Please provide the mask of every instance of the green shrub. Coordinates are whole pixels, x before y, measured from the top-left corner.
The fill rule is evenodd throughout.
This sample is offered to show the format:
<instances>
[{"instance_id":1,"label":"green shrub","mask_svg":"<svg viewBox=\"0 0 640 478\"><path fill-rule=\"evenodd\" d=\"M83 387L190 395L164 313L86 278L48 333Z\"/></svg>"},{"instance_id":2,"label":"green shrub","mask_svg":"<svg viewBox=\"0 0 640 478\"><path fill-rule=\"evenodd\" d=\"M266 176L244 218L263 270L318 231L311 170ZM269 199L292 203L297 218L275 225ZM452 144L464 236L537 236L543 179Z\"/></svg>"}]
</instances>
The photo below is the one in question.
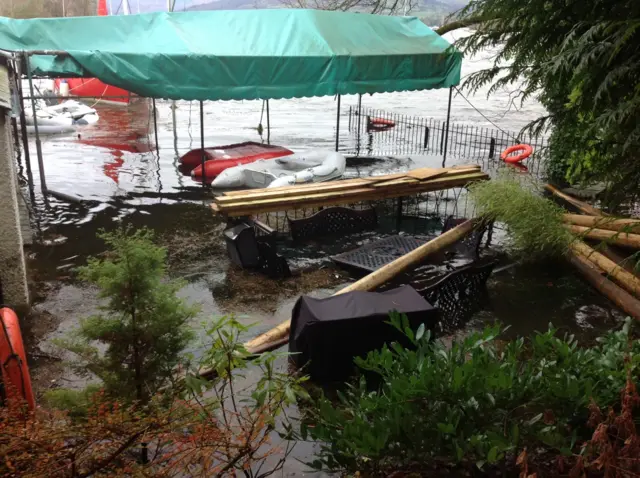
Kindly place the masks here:
<instances>
[{"instance_id":1,"label":"green shrub","mask_svg":"<svg viewBox=\"0 0 640 478\"><path fill-rule=\"evenodd\" d=\"M564 210L551 201L544 198L536 191L540 187L535 183L531 183L531 188L527 189L514 177L508 174L504 174L494 180L475 183L469 187L470 194L480 214L505 224L512 239L512 243L510 253L522 259L533 260L546 256L557 256L565 253L572 239L571 235L563 226L562 217Z\"/></svg>"},{"instance_id":2,"label":"green shrub","mask_svg":"<svg viewBox=\"0 0 640 478\"><path fill-rule=\"evenodd\" d=\"M366 358L356 360L360 369L376 375L377 391L364 377L343 392L336 403L323 396L311 408L300 430L301 438L306 439L308 435L322 443L318 459L310 465L316 469L341 470L378 474L401 469L424 469L442 462L482 467L487 463L493 464L525 446L547 448L567 455L577 450L576 443L591 436L586 426L591 401L604 408L616 403L625 384L628 366L636 378L640 367L640 341L631 341L628 321L621 331L609 333L593 348L581 348L572 336L560 338L552 327L545 333L538 333L529 340L521 338L511 342L496 340L502 330L496 325L447 346L419 330L414 340L415 350L404 349L396 344L371 353ZM406 328L406 318L394 316L391 322L402 331Z\"/></svg>"},{"instance_id":3,"label":"green shrub","mask_svg":"<svg viewBox=\"0 0 640 478\"><path fill-rule=\"evenodd\" d=\"M94 395L100 392L102 387L96 384L92 384L81 390L76 390L61 388L47 391L44 395L44 403L46 407L54 409L63 410L68 413L70 418L77 419L82 419L86 418L88 410L91 406Z\"/></svg>"},{"instance_id":4,"label":"green shrub","mask_svg":"<svg viewBox=\"0 0 640 478\"><path fill-rule=\"evenodd\" d=\"M85 319L66 337L55 342L78 357L74 366L79 373L89 372L102 381L106 392L114 397L145 402L160 389L169 382L183 357L183 351L194 335L187 322L194 317L198 309L188 304L176 294L183 285L180 281L166 281L166 250L154 244L152 231L145 229L119 228L114 232L100 234L108 247L106 254L100 258L89 258L87 266L79 268L79 278L98 287L99 291L98 297L105 300L99 314Z\"/></svg>"}]
</instances>

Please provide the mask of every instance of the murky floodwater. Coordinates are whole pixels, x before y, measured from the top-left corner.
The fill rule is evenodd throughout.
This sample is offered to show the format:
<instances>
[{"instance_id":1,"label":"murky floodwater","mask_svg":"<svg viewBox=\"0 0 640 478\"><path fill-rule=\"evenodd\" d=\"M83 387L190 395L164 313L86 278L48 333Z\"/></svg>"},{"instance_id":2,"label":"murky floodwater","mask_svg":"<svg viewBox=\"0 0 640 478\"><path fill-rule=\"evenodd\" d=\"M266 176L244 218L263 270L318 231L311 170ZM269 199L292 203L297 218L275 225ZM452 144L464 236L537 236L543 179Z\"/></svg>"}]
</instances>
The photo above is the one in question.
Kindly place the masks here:
<instances>
[{"instance_id":1,"label":"murky floodwater","mask_svg":"<svg viewBox=\"0 0 640 478\"><path fill-rule=\"evenodd\" d=\"M51 198L45 202L39 192L35 144L31 137L31 166L36 183L35 198L35 222L42 242L32 247L30 264L37 279L49 289L36 308L59 317L55 330L48 333L39 348L53 353L48 339L61 335L97 309L96 291L75 282L73 268L84 263L87 257L101 252L104 244L95 237L100 228L111 229L122 219L136 225L152 227L170 248L171 275L189 281L181 293L188 301L200 304L203 311L194 323L227 313L247 314L247 321L258 324L252 335L268 329L290 316L292 306L300 293L308 290L321 297L329 295L353 279L346 273L332 267L309 282L304 290L285 283L274 288L234 269L227 258L221 236L222 224L204 206L211 194L177 170L177 157L200 145L199 103L177 102L174 119L170 101L157 101L157 146L151 113L146 103L127 109L96 104L101 121L69 135L44 136L42 146L48 189L81 198L82 204L67 203ZM550 321L564 329L589 335L612 326L621 320L608 302L581 282L570 270L556 263L539 266L515 267L497 274L489 280L491 303L469 326L476 327L495 320L512 325L511 333L525 334L545 328ZM334 149L336 126L336 102L333 97L270 101L271 142L299 152L316 149ZM261 138L255 127L266 122L260 101L204 103L204 137L206 146L266 139L266 131ZM505 90L487 99L484 90L469 98L482 115L460 96L453 97L452 118L455 122L493 128L494 124L508 131L516 131L545 111L534 102L519 110L511 104L510 92ZM411 116L444 119L447 112L448 90L375 95L362 98L364 106ZM415 156L350 163L347 176L440 165L440 156ZM326 256L335 251L327 244L316 243L289 255L308 259L307 264L326 268ZM348 106L357 103L357 97L342 97L340 144L348 147L353 140L348 130ZM489 66L492 53L463 61L463 75ZM191 251L194 241L202 241L202 247L191 254L181 255L181 247ZM304 469L292 459L286 475ZM296 457L307 457L310 450L299 448ZM354 247L367 237L355 237ZM451 158L450 163L470 161ZM26 174L23 161L20 174Z\"/></svg>"}]
</instances>

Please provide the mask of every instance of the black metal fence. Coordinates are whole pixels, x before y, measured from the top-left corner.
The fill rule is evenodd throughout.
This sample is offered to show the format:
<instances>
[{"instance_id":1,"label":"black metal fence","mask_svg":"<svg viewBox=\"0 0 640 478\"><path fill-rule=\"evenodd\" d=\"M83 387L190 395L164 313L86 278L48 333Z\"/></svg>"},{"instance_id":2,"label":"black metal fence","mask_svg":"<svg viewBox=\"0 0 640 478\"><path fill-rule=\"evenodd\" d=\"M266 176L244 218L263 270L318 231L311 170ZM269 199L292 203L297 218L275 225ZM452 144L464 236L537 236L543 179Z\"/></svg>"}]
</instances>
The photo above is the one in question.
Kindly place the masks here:
<instances>
[{"instance_id":1,"label":"black metal fence","mask_svg":"<svg viewBox=\"0 0 640 478\"><path fill-rule=\"evenodd\" d=\"M547 147L547 138L471 125L449 123L448 135L446 121L403 115L381 110L350 106L348 112L349 144L340 148L347 153L357 156L403 155L435 154L446 158L446 164L451 165L461 162L460 160L472 161L481 165L486 172L505 166L504 162L500 160L500 155L507 147L522 143L533 146L533 154L520 165L515 166L518 170L530 173L539 178L544 178Z\"/></svg>"}]
</instances>

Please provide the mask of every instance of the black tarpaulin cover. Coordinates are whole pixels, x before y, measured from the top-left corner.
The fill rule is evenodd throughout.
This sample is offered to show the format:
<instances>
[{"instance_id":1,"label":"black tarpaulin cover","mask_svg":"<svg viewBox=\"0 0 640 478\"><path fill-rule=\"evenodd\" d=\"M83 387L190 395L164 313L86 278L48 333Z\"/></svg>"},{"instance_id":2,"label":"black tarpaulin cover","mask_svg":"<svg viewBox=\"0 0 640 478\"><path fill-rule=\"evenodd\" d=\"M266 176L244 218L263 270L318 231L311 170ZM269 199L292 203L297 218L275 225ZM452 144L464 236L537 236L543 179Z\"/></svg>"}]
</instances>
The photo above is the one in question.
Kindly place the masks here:
<instances>
[{"instance_id":1,"label":"black tarpaulin cover","mask_svg":"<svg viewBox=\"0 0 640 478\"><path fill-rule=\"evenodd\" d=\"M299 367L307 365L306 371L315 380L343 380L353 371L353 357L364 356L367 352L381 347L385 343L396 341L408 346L408 340L389 323L389 312L394 311L406 314L414 331L424 322L427 328L433 328L438 318L437 310L432 306L411 286L407 285L384 292L365 292L357 291L321 299L302 296L293 308L289 345L292 361Z\"/></svg>"}]
</instances>

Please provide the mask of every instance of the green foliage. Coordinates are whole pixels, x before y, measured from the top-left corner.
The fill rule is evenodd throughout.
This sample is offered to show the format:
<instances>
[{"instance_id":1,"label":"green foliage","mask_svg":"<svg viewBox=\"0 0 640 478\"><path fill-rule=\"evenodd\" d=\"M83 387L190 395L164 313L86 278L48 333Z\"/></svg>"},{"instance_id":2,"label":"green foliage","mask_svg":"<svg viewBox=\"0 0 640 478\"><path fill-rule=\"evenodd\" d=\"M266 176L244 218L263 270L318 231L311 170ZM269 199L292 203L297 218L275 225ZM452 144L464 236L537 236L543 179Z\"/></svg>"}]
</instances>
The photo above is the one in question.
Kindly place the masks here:
<instances>
[{"instance_id":1,"label":"green foliage","mask_svg":"<svg viewBox=\"0 0 640 478\"><path fill-rule=\"evenodd\" d=\"M502 330L496 325L449 345L430 339L428 332L414 340L415 350L404 349L396 344L371 353L364 359L357 359L358 366L376 377L377 392L365 378L348 387L335 403L324 397L318 400L300 431L302 438L310 436L322 443L318 459L311 466L318 469L356 471L383 475L391 470L424 469L442 462L481 467L501 460L524 446L550 449L567 455L577 451L577 442L589 438L592 432L586 427L590 403L605 408L619 402L620 390L624 389L628 369L637 380L640 367L640 341L630 339L628 320L622 330L605 335L594 348L580 348L573 336L558 337L555 329L535 334L529 341L522 338L509 342L496 340ZM396 316L391 318L394 326L403 332L406 318Z\"/></svg>"},{"instance_id":2,"label":"green foliage","mask_svg":"<svg viewBox=\"0 0 640 478\"><path fill-rule=\"evenodd\" d=\"M479 213L491 219L504 223L507 227L513 242L510 253L525 260L534 260L546 256L560 255L565 253L572 239L570 233L564 228L562 220L563 209L552 202L542 197L536 190L540 189L536 183L530 183L531 188L525 188L515 177L504 174L494 180L478 182L469 187L470 194L477 208Z\"/></svg>"},{"instance_id":3,"label":"green foliage","mask_svg":"<svg viewBox=\"0 0 640 478\"><path fill-rule=\"evenodd\" d=\"M516 90L523 101L530 97L538 97L549 113L529 126L537 133L548 127L553 127L550 148L553 176L574 182L610 181L610 202L619 203L639 193L640 167L638 153L640 142L640 124L637 120L640 109L640 4L633 0L599 0L552 2L545 0L472 0L459 16L463 19L480 17L485 20L471 36L460 40L459 46L469 55L487 48L499 48L500 52L495 58L492 68L469 75L464 86L473 91L485 85L491 85L490 94L504 87Z\"/></svg>"},{"instance_id":4,"label":"green foliage","mask_svg":"<svg viewBox=\"0 0 640 478\"><path fill-rule=\"evenodd\" d=\"M73 390L60 388L47 391L44 395L44 405L48 408L66 411L70 418L77 419L86 418L87 412L92 404L92 399L96 393L100 392L101 388L99 385L90 385L81 390Z\"/></svg>"},{"instance_id":5,"label":"green foliage","mask_svg":"<svg viewBox=\"0 0 640 478\"><path fill-rule=\"evenodd\" d=\"M145 402L171 377L184 349L192 337L192 332L187 326L187 322L194 317L197 310L187 305L176 294L183 284L165 280L166 251L152 242L153 234L148 230L119 229L115 232L101 234L109 248L104 258L93 258L88 261L88 266L79 269L80 278L99 287L99 298L106 300L106 305L100 308L102 313L83 320L80 325L68 338L58 341L61 346L77 355L80 361L75 366L81 371L89 371L102 381L107 392L118 397Z\"/></svg>"},{"instance_id":6,"label":"green foliage","mask_svg":"<svg viewBox=\"0 0 640 478\"><path fill-rule=\"evenodd\" d=\"M164 393L152 397L147 405L142 407L137 403L125 403L104 393L57 392L51 395L56 404L62 407L85 405L80 417L40 407L26 416L16 407L0 407L0 476L28 478L55 477L162 477L166 478L243 476L250 478L265 478L281 469L294 444L287 439L291 429L286 411L298 398L309 398L301 387L304 378L278 371L275 362L286 362L285 354L266 353L254 361L240 343L240 337L249 331L232 317L222 317L206 327L207 339L212 345L199 364L167 387ZM218 371L218 376L209 380L202 379L197 372L202 368ZM140 450L149 450L145 458L140 459Z\"/></svg>"}]
</instances>

